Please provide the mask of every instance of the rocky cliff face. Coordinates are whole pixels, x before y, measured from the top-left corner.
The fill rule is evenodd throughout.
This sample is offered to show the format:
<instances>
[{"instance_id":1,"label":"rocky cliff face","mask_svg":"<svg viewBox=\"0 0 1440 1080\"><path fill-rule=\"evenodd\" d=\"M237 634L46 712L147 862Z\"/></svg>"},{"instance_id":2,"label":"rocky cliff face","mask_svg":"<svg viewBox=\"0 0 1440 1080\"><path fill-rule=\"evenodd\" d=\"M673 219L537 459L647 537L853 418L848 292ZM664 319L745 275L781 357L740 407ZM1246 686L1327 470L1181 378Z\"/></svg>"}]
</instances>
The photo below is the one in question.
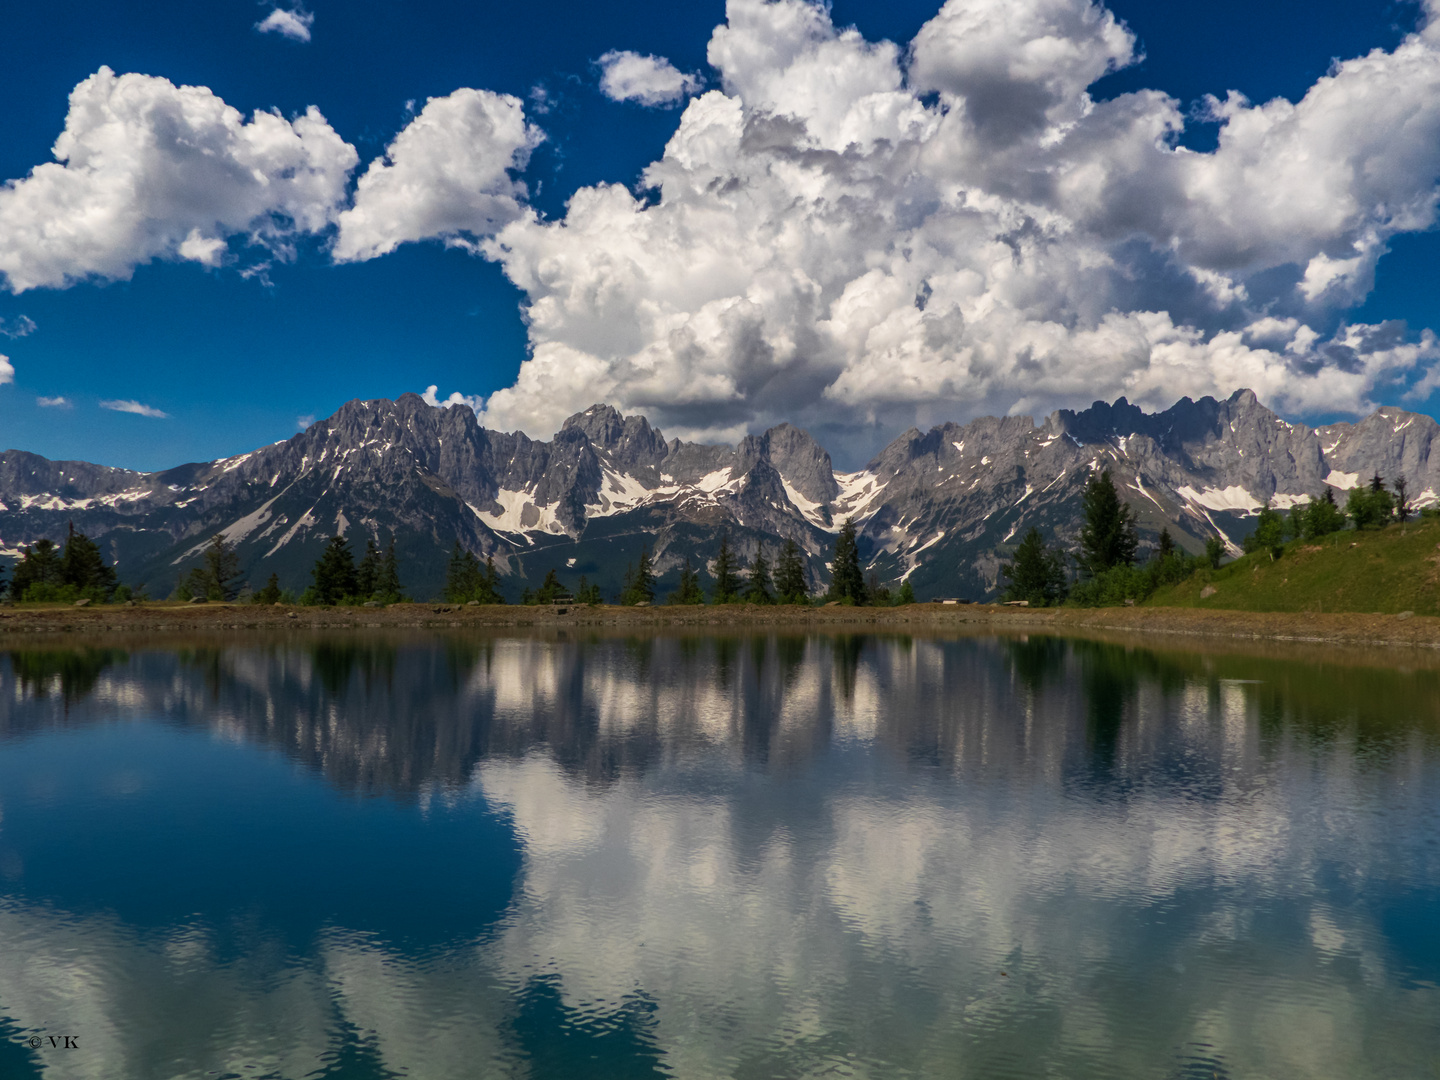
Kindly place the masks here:
<instances>
[{"instance_id":1,"label":"rocky cliff face","mask_svg":"<svg viewBox=\"0 0 1440 1080\"><path fill-rule=\"evenodd\" d=\"M842 521L855 518L868 567L884 582L910 578L919 595L987 595L1010 546L1033 524L1054 541L1071 545L1078 533L1081 493L1094 471L1109 468L1149 536L1167 526L1192 551L1214 534L1237 546L1266 500L1283 509L1332 487L1340 494L1377 472L1388 480L1403 476L1417 505L1435 504L1440 486L1440 454L1432 455L1438 425L1431 418L1387 407L1360 422L1317 428L1285 422L1245 390L1224 401L1183 399L1164 413L1147 414L1124 400L1053 414L1038 426L1028 417L988 418L902 434L859 473L836 473L828 453L805 432L786 423L731 447L669 442L645 420L599 404L569 419L549 443L485 429L467 408L433 409L413 394L391 401L353 402L291 439L232 458L147 474L14 452L0 453L0 554L14 556L22 544L62 536L70 522L103 544L127 582L167 595L217 531L237 546L247 578L258 587L272 571L298 590L327 538L341 532L361 551L368 537L383 547L394 536L411 592L426 598L440 589L446 558L454 542L496 560L514 594L553 568L572 586L581 573L617 592L627 564L649 546L667 587L686 559L701 567L712 563L722 532L744 557L794 538L805 550L816 586L825 580L824 563Z\"/></svg>"}]
</instances>

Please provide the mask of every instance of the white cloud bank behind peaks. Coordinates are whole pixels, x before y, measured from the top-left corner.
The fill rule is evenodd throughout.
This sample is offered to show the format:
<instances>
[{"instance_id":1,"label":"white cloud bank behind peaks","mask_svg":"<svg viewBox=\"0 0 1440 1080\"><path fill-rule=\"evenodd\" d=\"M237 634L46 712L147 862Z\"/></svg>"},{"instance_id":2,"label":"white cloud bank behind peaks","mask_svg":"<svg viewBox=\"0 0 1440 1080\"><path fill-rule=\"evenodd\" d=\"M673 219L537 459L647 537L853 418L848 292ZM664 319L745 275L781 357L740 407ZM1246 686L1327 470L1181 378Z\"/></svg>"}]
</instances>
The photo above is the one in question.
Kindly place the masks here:
<instances>
[{"instance_id":1,"label":"white cloud bank behind peaks","mask_svg":"<svg viewBox=\"0 0 1440 1080\"><path fill-rule=\"evenodd\" d=\"M663 155L644 175L658 202L613 185L578 190L561 221L520 214L482 247L528 295L532 352L514 385L489 397L487 423L548 434L569 413L602 399L640 410L681 433L721 435L771 420L898 423L986 411L1026 411L1124 394L1147 405L1249 385L1277 407L1362 410L1378 390L1419 383L1440 352L1428 331L1417 342L1396 326L1328 328L1367 293L1389 236L1433 225L1440 158L1440 34L1425 28L1394 49L1339 63L1298 102L1212 101L1221 136L1215 153L1191 153L1174 142L1186 122L1178 102L1156 91L1094 101L1087 87L1135 58L1135 37L1103 7L1083 0L949 0L906 49L833 26L826 8L803 0L731 0L707 52L722 87L690 101Z\"/></svg>"}]
</instances>

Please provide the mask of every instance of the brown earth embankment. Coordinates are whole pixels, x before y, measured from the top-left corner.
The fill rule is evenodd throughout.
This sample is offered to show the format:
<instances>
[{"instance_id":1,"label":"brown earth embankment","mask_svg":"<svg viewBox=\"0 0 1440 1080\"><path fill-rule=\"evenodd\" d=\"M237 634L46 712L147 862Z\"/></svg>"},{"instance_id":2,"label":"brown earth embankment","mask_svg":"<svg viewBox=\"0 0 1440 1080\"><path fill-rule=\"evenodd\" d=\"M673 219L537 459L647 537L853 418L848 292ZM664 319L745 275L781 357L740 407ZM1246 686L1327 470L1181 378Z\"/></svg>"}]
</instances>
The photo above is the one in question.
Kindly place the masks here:
<instances>
[{"instance_id":1,"label":"brown earth embankment","mask_svg":"<svg viewBox=\"0 0 1440 1080\"><path fill-rule=\"evenodd\" d=\"M710 606L629 608L612 606L526 607L466 607L438 604L401 604L383 608L316 608L225 604L181 605L157 603L132 607L104 606L83 608L12 606L0 608L0 636L158 634L168 637L254 630L464 629L531 632L574 627L628 633L652 631L802 631L932 633L958 632L1047 633L1066 635L1117 634L1174 645L1187 638L1285 642L1414 649L1440 649L1440 617L1400 615L1263 613L1172 608L1029 609L982 605L918 604L895 608Z\"/></svg>"}]
</instances>

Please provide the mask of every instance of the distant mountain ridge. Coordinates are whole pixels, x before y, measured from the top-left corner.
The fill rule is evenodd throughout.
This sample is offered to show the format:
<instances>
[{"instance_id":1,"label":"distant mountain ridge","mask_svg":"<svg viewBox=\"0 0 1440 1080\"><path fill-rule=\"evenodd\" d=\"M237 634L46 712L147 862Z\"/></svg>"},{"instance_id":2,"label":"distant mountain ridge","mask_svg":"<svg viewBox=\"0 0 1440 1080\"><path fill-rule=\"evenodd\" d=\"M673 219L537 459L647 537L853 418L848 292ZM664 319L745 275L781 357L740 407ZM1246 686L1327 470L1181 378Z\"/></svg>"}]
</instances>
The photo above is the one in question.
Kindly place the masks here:
<instances>
[{"instance_id":1,"label":"distant mountain ridge","mask_svg":"<svg viewBox=\"0 0 1440 1080\"><path fill-rule=\"evenodd\" d=\"M299 435L236 457L149 473L47 459L17 449L0 453L0 555L15 557L24 543L63 536L70 522L102 544L126 582L166 596L216 531L236 545L244 572L257 588L274 571L288 587L302 588L326 538L342 531L359 552L369 536L382 546L395 536L408 588L422 598L438 592L453 542L495 559L515 595L554 567L570 585L583 573L611 596L644 546L651 546L663 589L674 582L686 557L702 569L713 561L722 530L745 559L762 543L770 554L788 537L802 545L816 587L826 580L824 564L843 519L856 519L866 568L891 586L908 577L919 595L993 595L999 566L1022 531L1036 525L1050 538L1072 545L1079 528L1080 494L1094 470L1109 468L1149 537L1166 525L1192 551L1216 534L1235 548L1265 500L1283 509L1331 487L1340 493L1372 476L1405 477L1417 507L1440 502L1440 453L1432 453L1440 427L1431 417L1387 407L1358 422L1311 427L1285 421L1243 389L1225 400L1183 398L1168 410L1149 414L1124 400L1054 413L1038 426L1028 417L984 418L903 433L859 472L836 472L828 452L803 430L785 423L728 447L668 441L644 419L598 404L570 418L549 442L485 429L469 408L434 408L412 393L395 400L353 401Z\"/></svg>"}]
</instances>

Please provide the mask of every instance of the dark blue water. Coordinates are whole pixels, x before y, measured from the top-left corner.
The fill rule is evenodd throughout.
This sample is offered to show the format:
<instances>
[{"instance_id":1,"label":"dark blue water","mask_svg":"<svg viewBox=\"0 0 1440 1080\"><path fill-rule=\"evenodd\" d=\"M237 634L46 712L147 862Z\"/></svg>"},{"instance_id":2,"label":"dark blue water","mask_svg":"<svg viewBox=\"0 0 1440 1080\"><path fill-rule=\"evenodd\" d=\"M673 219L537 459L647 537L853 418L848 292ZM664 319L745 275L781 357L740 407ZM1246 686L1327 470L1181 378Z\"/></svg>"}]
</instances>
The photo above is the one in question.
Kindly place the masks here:
<instances>
[{"instance_id":1,"label":"dark blue water","mask_svg":"<svg viewBox=\"0 0 1440 1080\"><path fill-rule=\"evenodd\" d=\"M1423 1077L1440 1076L1440 675L1345 657L1269 659L1148 651L1087 641L841 637L596 639L291 638L204 648L17 648L0 654L0 1077L198 1077Z\"/></svg>"}]
</instances>

